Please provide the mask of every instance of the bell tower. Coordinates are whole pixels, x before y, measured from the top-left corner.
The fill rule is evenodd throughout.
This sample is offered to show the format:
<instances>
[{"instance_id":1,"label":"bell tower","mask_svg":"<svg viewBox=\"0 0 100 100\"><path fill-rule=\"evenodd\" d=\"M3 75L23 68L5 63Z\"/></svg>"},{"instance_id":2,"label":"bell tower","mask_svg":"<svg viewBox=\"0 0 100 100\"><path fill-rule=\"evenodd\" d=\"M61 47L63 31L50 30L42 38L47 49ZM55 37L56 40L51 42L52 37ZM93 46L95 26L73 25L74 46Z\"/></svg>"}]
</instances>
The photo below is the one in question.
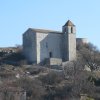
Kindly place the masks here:
<instances>
[{"instance_id":1,"label":"bell tower","mask_svg":"<svg viewBox=\"0 0 100 100\"><path fill-rule=\"evenodd\" d=\"M76 59L76 28L74 24L69 20L68 20L62 28L63 36L62 45L63 43L63 61L72 61Z\"/></svg>"}]
</instances>

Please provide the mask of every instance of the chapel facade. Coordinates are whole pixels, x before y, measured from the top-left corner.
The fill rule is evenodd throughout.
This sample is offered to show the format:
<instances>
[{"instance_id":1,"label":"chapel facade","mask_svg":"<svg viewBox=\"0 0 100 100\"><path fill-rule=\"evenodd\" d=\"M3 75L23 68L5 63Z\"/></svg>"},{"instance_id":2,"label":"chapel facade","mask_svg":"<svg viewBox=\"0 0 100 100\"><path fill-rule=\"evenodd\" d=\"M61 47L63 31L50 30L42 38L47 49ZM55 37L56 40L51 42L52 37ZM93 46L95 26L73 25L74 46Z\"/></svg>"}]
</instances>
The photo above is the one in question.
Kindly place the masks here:
<instances>
[{"instance_id":1,"label":"chapel facade","mask_svg":"<svg viewBox=\"0 0 100 100\"><path fill-rule=\"evenodd\" d=\"M49 62L52 66L54 63L54 65L58 64L58 65L62 63L62 62L71 61L75 60L76 58L76 26L69 20L64 24L66 25L62 26L62 32L49 30L42 29L38 29L30 28L23 34L23 52L28 61L32 63L40 64L40 63L45 61L49 61Z\"/></svg>"}]
</instances>

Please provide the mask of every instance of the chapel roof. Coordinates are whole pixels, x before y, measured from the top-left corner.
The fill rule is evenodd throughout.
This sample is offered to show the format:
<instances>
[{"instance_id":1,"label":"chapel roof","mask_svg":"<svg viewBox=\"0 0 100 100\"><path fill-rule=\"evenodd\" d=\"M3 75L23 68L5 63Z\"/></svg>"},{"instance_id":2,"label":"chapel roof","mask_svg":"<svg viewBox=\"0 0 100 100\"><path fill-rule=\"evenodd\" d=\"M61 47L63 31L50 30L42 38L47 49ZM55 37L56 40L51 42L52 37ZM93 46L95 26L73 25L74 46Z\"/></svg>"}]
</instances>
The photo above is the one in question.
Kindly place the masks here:
<instances>
[{"instance_id":1,"label":"chapel roof","mask_svg":"<svg viewBox=\"0 0 100 100\"><path fill-rule=\"evenodd\" d=\"M69 19L65 24L64 26L75 26Z\"/></svg>"},{"instance_id":2,"label":"chapel roof","mask_svg":"<svg viewBox=\"0 0 100 100\"><path fill-rule=\"evenodd\" d=\"M63 32L51 30L41 29L30 28L32 31L42 33L58 33L58 34Z\"/></svg>"}]
</instances>

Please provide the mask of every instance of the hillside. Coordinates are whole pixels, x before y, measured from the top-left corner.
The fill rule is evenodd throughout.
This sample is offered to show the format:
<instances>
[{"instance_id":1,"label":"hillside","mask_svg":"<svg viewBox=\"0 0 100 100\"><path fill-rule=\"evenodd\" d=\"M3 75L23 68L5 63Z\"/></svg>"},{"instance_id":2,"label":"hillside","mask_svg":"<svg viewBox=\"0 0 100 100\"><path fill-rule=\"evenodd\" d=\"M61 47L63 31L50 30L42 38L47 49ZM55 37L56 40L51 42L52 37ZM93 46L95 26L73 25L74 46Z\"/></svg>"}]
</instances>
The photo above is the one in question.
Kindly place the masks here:
<instances>
[{"instance_id":1,"label":"hillside","mask_svg":"<svg viewBox=\"0 0 100 100\"><path fill-rule=\"evenodd\" d=\"M22 51L18 49L14 52L6 53L8 52L3 52L4 50L0 52L0 63L1 61L0 70L0 97L1 99L0 100L16 100L13 98L21 98L17 100L21 100L67 100L82 100L83 97L88 99L83 99L86 100L100 100L100 94L99 96L100 90L100 70L99 72L100 66L99 68L100 64L100 53L93 45L89 44L77 44L77 59L76 61L68 62L63 66L57 66L61 68L59 68L51 66L44 65L44 66L39 65L29 64L28 63L22 54ZM87 71L85 68L85 66L90 68L91 71Z\"/></svg>"}]
</instances>

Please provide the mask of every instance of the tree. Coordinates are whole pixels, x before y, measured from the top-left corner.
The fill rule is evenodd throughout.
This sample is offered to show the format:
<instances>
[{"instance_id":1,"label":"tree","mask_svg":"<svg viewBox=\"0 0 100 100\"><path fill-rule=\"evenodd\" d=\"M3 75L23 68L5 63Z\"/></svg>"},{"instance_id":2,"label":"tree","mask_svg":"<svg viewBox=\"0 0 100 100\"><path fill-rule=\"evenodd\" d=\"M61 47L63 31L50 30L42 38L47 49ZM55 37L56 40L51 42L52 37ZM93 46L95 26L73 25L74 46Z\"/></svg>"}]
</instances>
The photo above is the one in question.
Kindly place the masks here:
<instances>
[{"instance_id":1,"label":"tree","mask_svg":"<svg viewBox=\"0 0 100 100\"><path fill-rule=\"evenodd\" d=\"M84 64L84 65L88 66L91 70L92 71L98 69L100 66L100 52L94 45L90 44L84 44L80 43L82 44L77 44L77 54L79 58L80 59L81 59Z\"/></svg>"},{"instance_id":2,"label":"tree","mask_svg":"<svg viewBox=\"0 0 100 100\"><path fill-rule=\"evenodd\" d=\"M91 74L92 73L90 73L86 71L84 71L84 64L81 59L77 59L76 61L68 62L64 68L65 74L67 78L67 80L71 85L71 89L70 94L71 92L72 96L78 96L83 93L83 94L86 93L84 94L88 93L86 94L92 94L94 91L94 87L95 87L93 83L94 82L89 81L88 79Z\"/></svg>"},{"instance_id":3,"label":"tree","mask_svg":"<svg viewBox=\"0 0 100 100\"><path fill-rule=\"evenodd\" d=\"M42 100L42 96L46 95L45 94L45 89L42 85L42 83L38 80L33 80L29 78L25 77L27 78L22 78L17 80L15 83L15 85L17 85L25 90L27 94L27 97L31 99L28 100Z\"/></svg>"},{"instance_id":4,"label":"tree","mask_svg":"<svg viewBox=\"0 0 100 100\"><path fill-rule=\"evenodd\" d=\"M59 83L63 80L63 76L58 72L51 72L49 73L45 76L41 76L40 79L43 83L43 84L50 85L55 85Z\"/></svg>"}]
</instances>

